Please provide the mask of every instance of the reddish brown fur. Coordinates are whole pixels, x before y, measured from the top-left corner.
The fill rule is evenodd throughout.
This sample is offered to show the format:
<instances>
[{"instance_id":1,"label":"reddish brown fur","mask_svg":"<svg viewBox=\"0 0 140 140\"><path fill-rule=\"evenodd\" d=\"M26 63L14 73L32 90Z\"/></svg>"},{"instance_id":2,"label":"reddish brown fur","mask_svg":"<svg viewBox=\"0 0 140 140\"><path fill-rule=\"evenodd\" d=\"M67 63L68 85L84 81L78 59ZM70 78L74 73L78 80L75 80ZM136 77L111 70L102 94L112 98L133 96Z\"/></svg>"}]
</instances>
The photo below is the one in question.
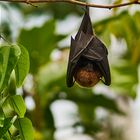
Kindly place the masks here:
<instances>
[{"instance_id":1,"label":"reddish brown fur","mask_svg":"<svg viewBox=\"0 0 140 140\"><path fill-rule=\"evenodd\" d=\"M83 68L79 68L76 72L74 76L76 82L80 85L84 87L92 87L98 83L100 81L101 75L99 71L90 70Z\"/></svg>"}]
</instances>

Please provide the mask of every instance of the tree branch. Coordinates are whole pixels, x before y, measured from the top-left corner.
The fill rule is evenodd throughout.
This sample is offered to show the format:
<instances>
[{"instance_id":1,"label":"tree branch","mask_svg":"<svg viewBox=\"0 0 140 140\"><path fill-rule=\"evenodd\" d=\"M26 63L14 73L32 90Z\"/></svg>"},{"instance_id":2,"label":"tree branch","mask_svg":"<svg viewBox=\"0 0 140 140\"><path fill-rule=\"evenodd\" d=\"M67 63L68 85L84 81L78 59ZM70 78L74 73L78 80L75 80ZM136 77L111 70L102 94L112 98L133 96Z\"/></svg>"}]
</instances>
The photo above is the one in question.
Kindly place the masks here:
<instances>
[{"instance_id":1,"label":"tree branch","mask_svg":"<svg viewBox=\"0 0 140 140\"><path fill-rule=\"evenodd\" d=\"M140 4L140 1L138 0L133 0L132 2L128 2L120 4L108 5L102 5L91 3L84 2L77 0L5 0L7 1L3 0L0 0L0 1L7 2L22 3L30 4L37 3L59 3L57 2L65 3L69 3L78 5L91 7L100 8L111 9L113 8L126 6L134 4Z\"/></svg>"}]
</instances>

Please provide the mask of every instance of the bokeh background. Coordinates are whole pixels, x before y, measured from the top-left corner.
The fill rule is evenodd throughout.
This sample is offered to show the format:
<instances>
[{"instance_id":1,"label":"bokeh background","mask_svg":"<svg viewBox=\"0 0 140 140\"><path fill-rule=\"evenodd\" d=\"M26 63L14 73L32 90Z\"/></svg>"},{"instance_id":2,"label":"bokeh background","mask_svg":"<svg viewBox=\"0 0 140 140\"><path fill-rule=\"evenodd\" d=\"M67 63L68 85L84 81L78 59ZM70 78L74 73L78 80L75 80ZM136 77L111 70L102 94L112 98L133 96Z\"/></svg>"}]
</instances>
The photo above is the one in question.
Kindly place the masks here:
<instances>
[{"instance_id":1,"label":"bokeh background","mask_svg":"<svg viewBox=\"0 0 140 140\"><path fill-rule=\"evenodd\" d=\"M80 25L84 11L84 7L68 4L60 3L44 4L40 4L36 7L28 4L12 3L0 2L0 31L3 36L12 43L17 42L23 45L29 51L30 59L30 71L24 83L23 87L16 89L18 94L23 95L27 108L26 116L32 120L35 133L35 140L139 140L140 136L140 5L133 5L119 8L115 8L111 10L106 9L90 8L90 14L92 21L94 30L97 36L105 43L109 53L108 57L110 65L112 82L110 86L106 86L101 82L94 87L89 89L80 87L76 84L71 88L67 88L66 83L66 71L68 59L70 42L70 37L75 35ZM109 4L126 2L126 0L93 0L89 1L99 4Z\"/></svg>"}]
</instances>

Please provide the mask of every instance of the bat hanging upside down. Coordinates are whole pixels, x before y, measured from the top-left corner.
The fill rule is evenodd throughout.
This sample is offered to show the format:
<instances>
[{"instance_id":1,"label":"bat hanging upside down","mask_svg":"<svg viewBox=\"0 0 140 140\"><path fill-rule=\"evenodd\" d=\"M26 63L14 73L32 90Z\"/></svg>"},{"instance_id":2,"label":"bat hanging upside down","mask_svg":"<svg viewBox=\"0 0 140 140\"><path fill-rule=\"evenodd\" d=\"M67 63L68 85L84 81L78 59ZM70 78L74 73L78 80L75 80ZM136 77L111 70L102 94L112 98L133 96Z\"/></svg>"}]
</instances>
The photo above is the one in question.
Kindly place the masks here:
<instances>
[{"instance_id":1,"label":"bat hanging upside down","mask_svg":"<svg viewBox=\"0 0 140 140\"><path fill-rule=\"evenodd\" d=\"M74 39L71 36L71 42L69 58L67 72L67 79L66 79L68 88L73 86L75 81L80 85L84 87L91 87L97 84L100 80L103 81L104 84L109 85L110 85L111 81L110 74L110 70L108 60L107 58L108 52L104 44L97 38L93 32L92 27L91 21L89 15L89 9L90 8L86 7L85 15L84 16L80 27L79 30ZM104 80L102 79L103 77L104 79Z\"/></svg>"}]
</instances>

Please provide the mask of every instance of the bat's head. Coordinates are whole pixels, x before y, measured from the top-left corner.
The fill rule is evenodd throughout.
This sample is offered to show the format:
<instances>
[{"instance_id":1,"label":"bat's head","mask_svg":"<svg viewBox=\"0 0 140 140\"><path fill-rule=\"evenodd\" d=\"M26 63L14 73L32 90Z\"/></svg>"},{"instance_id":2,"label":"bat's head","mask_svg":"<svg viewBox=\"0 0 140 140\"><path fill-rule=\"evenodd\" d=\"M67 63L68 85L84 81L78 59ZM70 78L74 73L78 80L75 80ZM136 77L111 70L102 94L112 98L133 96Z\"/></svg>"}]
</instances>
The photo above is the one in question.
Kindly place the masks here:
<instances>
[{"instance_id":1,"label":"bat's head","mask_svg":"<svg viewBox=\"0 0 140 140\"><path fill-rule=\"evenodd\" d=\"M80 65L78 65L78 68L77 66L76 70L74 74L74 78L75 80L80 86L85 87L92 87L97 84L100 80L102 76L102 75L98 67L98 66L91 62L90 61L86 61L85 65L84 63L82 60ZM84 65L82 65L82 61L83 63Z\"/></svg>"}]
</instances>

